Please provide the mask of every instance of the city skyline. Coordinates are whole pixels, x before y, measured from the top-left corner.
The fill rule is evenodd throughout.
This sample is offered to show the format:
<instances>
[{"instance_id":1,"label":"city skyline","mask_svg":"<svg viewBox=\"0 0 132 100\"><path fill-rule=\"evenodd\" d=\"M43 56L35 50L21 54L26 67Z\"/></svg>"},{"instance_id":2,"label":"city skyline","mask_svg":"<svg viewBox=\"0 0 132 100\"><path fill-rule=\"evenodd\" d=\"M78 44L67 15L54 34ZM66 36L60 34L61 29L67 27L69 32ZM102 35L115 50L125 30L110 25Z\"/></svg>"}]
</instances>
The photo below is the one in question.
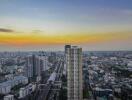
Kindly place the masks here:
<instances>
[{"instance_id":1,"label":"city skyline","mask_svg":"<svg viewBox=\"0 0 132 100\"><path fill-rule=\"evenodd\" d=\"M12 51L35 50L63 50L63 45L68 44L75 45L79 45L86 50L114 50L132 50L132 27L131 29L132 23L132 9L131 5L132 1L130 0L92 0L52 0L54 1L44 0L15 0L10 1L8 0L0 0L0 13L1 11L0 18L0 51L7 51L11 50Z\"/></svg>"}]
</instances>

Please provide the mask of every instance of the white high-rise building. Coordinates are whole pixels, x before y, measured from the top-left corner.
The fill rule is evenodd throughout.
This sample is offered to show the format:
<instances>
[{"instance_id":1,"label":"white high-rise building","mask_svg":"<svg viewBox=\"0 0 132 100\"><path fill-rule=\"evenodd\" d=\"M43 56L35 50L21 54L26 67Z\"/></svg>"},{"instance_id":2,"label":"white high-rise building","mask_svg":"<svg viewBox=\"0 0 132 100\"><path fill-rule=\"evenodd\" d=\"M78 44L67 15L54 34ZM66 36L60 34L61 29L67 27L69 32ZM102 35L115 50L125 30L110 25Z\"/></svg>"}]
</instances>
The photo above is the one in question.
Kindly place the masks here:
<instances>
[{"instance_id":1,"label":"white high-rise building","mask_svg":"<svg viewBox=\"0 0 132 100\"><path fill-rule=\"evenodd\" d=\"M73 46L71 47L70 45L66 45L65 48L66 63L67 69L67 83L68 95L67 93L68 100L83 100L83 87L82 83L83 85L82 74L82 48L76 47L78 46Z\"/></svg>"}]
</instances>

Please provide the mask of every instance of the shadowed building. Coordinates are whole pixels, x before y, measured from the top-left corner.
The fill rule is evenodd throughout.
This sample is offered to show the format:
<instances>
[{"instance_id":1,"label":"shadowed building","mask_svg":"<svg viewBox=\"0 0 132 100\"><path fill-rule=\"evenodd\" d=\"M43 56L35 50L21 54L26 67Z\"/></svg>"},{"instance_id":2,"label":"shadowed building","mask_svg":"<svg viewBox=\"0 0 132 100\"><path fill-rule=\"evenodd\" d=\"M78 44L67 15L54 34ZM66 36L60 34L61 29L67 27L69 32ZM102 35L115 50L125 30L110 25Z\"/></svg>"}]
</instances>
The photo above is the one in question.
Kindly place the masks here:
<instances>
[{"instance_id":1,"label":"shadowed building","mask_svg":"<svg viewBox=\"0 0 132 100\"><path fill-rule=\"evenodd\" d=\"M39 78L41 74L40 61L39 57L34 55L30 55L26 57L25 70L25 76L29 78L30 81L36 81L37 79L38 78Z\"/></svg>"}]
</instances>

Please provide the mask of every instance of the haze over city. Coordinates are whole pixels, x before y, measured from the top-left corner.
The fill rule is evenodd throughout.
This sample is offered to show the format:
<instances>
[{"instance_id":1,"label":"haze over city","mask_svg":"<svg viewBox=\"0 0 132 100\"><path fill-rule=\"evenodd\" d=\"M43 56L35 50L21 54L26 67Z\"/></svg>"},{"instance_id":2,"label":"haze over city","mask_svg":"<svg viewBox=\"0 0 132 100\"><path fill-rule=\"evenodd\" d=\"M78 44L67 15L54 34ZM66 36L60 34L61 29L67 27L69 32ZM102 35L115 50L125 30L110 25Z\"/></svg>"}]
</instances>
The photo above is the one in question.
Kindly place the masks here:
<instances>
[{"instance_id":1,"label":"haze over city","mask_svg":"<svg viewBox=\"0 0 132 100\"><path fill-rule=\"evenodd\" d=\"M131 7L132 1L130 0L51 0L1 0L0 3L0 51L6 51L13 50L11 51L28 50L63 50L63 45L67 44L80 45L82 46L84 50L96 50L131 50L132 48L132 39L131 41L132 35L132 5Z\"/></svg>"}]
</instances>

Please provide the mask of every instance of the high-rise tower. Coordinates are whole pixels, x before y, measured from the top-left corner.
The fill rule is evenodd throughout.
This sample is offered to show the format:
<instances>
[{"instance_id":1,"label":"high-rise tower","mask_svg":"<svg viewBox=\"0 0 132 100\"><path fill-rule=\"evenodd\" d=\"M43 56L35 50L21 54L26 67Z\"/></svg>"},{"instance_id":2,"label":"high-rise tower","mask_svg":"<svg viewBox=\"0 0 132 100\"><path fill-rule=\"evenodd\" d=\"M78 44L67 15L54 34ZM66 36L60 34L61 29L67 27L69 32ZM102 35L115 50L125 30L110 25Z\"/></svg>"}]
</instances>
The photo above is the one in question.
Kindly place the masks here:
<instances>
[{"instance_id":1,"label":"high-rise tower","mask_svg":"<svg viewBox=\"0 0 132 100\"><path fill-rule=\"evenodd\" d=\"M30 55L26 57L25 70L25 77L26 75L29 79L30 80L34 80L32 81L36 80L37 77L40 77L41 72L40 65L40 61L39 57L38 57L34 55Z\"/></svg>"},{"instance_id":2,"label":"high-rise tower","mask_svg":"<svg viewBox=\"0 0 132 100\"><path fill-rule=\"evenodd\" d=\"M80 48L76 46L72 46L72 48L69 44L68 46L65 46L65 54L66 58L67 74L67 86L68 92L67 94L68 100L82 100L83 98L83 88L82 83L83 85L82 76L82 48Z\"/></svg>"}]
</instances>

